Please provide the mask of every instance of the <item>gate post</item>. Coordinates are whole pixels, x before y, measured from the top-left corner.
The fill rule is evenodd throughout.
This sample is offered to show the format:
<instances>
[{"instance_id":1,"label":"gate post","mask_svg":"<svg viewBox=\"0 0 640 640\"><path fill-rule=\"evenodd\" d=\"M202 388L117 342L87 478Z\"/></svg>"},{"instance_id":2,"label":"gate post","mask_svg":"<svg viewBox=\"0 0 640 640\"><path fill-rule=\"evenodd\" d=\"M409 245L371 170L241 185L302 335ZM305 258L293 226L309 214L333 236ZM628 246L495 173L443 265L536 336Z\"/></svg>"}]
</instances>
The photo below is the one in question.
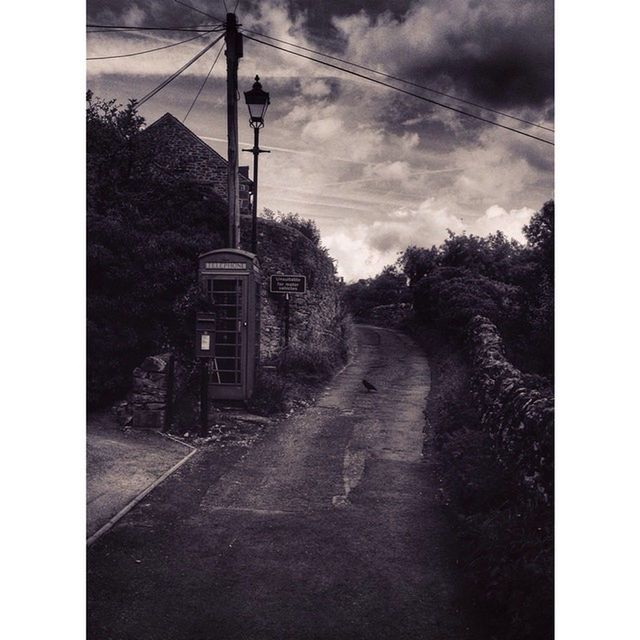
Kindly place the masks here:
<instances>
[{"instance_id":1,"label":"gate post","mask_svg":"<svg viewBox=\"0 0 640 640\"><path fill-rule=\"evenodd\" d=\"M173 421L174 395L175 365L175 357L172 353L169 357L167 365L165 400L165 410L163 432L167 432L171 429L171 425Z\"/></svg>"},{"instance_id":2,"label":"gate post","mask_svg":"<svg viewBox=\"0 0 640 640\"><path fill-rule=\"evenodd\" d=\"M199 358L200 378L200 426L199 433L201 437L206 437L208 430L208 381L208 360L205 358Z\"/></svg>"}]
</instances>

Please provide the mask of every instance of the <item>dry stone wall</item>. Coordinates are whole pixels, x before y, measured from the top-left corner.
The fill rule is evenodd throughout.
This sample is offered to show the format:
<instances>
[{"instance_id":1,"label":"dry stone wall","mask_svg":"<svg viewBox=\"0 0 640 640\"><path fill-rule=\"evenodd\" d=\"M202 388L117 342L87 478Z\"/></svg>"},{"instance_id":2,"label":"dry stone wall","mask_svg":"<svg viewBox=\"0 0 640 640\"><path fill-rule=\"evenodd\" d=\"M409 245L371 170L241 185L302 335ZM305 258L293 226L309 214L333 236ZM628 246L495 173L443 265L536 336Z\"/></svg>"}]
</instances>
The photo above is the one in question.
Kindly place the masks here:
<instances>
[{"instance_id":1,"label":"dry stone wall","mask_svg":"<svg viewBox=\"0 0 640 640\"><path fill-rule=\"evenodd\" d=\"M473 394L480 410L482 423L492 438L494 450L501 464L519 478L522 484L547 503L551 501L553 482L553 451L554 405L553 390L537 377L524 374L507 361L503 344L497 329L486 317L476 316L470 321L468 329L468 345L473 368L472 381Z\"/></svg>"},{"instance_id":2,"label":"dry stone wall","mask_svg":"<svg viewBox=\"0 0 640 640\"><path fill-rule=\"evenodd\" d=\"M184 376L184 368L170 352L147 357L140 365L134 369L132 376L132 388L126 400L117 404L114 408L114 412L119 422L123 425L130 425L136 427L161 429L165 427L168 406L173 400L177 384Z\"/></svg>"},{"instance_id":3,"label":"dry stone wall","mask_svg":"<svg viewBox=\"0 0 640 640\"><path fill-rule=\"evenodd\" d=\"M409 319L413 316L413 306L409 303L398 303L396 304L382 305L372 308L365 313L361 319L362 322L369 323L377 326L393 328L399 328L405 325Z\"/></svg>"}]
</instances>

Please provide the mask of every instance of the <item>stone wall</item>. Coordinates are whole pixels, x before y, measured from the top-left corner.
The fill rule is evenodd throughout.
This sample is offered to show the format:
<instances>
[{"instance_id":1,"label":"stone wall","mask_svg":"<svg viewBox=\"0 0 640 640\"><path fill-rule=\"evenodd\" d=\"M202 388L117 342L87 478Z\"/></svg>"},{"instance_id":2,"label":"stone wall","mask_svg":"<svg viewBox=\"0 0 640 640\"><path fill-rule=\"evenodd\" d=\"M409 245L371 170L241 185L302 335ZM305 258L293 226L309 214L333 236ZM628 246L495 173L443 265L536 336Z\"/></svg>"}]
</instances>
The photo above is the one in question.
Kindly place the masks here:
<instances>
[{"instance_id":1,"label":"stone wall","mask_svg":"<svg viewBox=\"0 0 640 640\"><path fill-rule=\"evenodd\" d=\"M372 324L376 326L395 328L401 328L413 315L413 305L409 303L400 303L396 304L382 305L369 309L359 320L360 322Z\"/></svg>"},{"instance_id":2,"label":"stone wall","mask_svg":"<svg viewBox=\"0 0 640 640\"><path fill-rule=\"evenodd\" d=\"M327 253L296 229L274 221L259 219L258 232L258 252L261 268L260 295L260 362L264 365L272 364L283 350L285 342L285 295L269 293L270 276L280 274L299 274L307 277L307 294L290 294L290 345L303 345L320 351L341 348L344 312L341 301L343 284L336 276L333 262ZM168 392L167 387L170 353L147 357L142 364L133 371L132 389L126 400L117 404L113 409L120 424L159 429L164 428ZM193 362L183 362L174 356L174 400L189 383L186 371L193 366ZM242 248L247 248L251 238L251 219L242 219Z\"/></svg>"},{"instance_id":3,"label":"stone wall","mask_svg":"<svg viewBox=\"0 0 640 640\"><path fill-rule=\"evenodd\" d=\"M495 326L486 317L475 316L468 326L468 345L473 369L472 380L473 395L480 410L481 419L493 441L494 449L502 465L514 473L526 487L547 503L551 500L553 485L553 451L554 405L553 391L546 381L538 376L524 374L507 361L502 340Z\"/></svg>"},{"instance_id":4,"label":"stone wall","mask_svg":"<svg viewBox=\"0 0 640 640\"><path fill-rule=\"evenodd\" d=\"M114 408L114 412L119 422L124 425L130 425L135 427L164 429L168 403L173 401L178 380L183 377L184 370L181 364L176 364L176 360L172 353L166 353L158 355L148 356L132 373L132 388L126 400L117 404Z\"/></svg>"},{"instance_id":5,"label":"stone wall","mask_svg":"<svg viewBox=\"0 0 640 640\"><path fill-rule=\"evenodd\" d=\"M261 321L260 354L262 363L268 363L278 355L284 346L285 332L285 295L269 293L270 276L280 274L294 274L307 276L307 294L290 294L290 343L317 344L327 340L338 340L339 320L342 312L341 299L342 286L336 275L333 262L329 255L296 229L277 222L258 218L258 255L262 272L261 293ZM250 238L250 221L246 220L242 228L243 246Z\"/></svg>"}]
</instances>

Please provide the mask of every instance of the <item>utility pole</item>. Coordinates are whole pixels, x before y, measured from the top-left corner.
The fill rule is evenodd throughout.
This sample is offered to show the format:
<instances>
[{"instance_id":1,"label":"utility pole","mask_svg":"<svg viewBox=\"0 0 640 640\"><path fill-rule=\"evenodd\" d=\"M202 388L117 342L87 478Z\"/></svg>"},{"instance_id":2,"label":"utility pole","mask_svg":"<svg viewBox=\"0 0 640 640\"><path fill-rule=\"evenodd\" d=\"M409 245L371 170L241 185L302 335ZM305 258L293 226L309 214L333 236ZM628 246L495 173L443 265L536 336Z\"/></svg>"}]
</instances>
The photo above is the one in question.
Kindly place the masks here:
<instances>
[{"instance_id":1,"label":"utility pole","mask_svg":"<svg viewBox=\"0 0 640 640\"><path fill-rule=\"evenodd\" d=\"M243 56L242 35L238 32L236 16L234 13L226 13L226 31L225 35L227 66L227 118L228 152L228 206L229 248L239 248L240 244L239 178L238 174L239 160L238 137L238 116L237 109L238 87L238 60Z\"/></svg>"}]
</instances>

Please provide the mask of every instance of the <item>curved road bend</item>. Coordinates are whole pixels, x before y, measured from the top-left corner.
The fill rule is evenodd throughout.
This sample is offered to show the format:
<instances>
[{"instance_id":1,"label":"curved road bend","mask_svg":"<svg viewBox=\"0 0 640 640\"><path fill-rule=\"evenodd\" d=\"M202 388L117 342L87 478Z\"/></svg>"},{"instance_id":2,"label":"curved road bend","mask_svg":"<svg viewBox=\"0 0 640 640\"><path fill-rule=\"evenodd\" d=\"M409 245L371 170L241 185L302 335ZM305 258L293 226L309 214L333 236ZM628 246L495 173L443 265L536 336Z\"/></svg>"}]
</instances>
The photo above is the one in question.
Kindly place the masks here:
<instances>
[{"instance_id":1,"label":"curved road bend","mask_svg":"<svg viewBox=\"0 0 640 640\"><path fill-rule=\"evenodd\" d=\"M436 488L428 459L422 458L424 400L429 388L429 365L420 350L404 334L362 325L358 329L359 352L354 362L326 388L316 405L282 423L220 475L204 451L156 491L151 502L139 506L89 552L89 640L399 640L477 639L459 596L453 558L447 550L449 533L436 499ZM366 393L361 381L363 377L374 383L379 392Z\"/></svg>"}]
</instances>

